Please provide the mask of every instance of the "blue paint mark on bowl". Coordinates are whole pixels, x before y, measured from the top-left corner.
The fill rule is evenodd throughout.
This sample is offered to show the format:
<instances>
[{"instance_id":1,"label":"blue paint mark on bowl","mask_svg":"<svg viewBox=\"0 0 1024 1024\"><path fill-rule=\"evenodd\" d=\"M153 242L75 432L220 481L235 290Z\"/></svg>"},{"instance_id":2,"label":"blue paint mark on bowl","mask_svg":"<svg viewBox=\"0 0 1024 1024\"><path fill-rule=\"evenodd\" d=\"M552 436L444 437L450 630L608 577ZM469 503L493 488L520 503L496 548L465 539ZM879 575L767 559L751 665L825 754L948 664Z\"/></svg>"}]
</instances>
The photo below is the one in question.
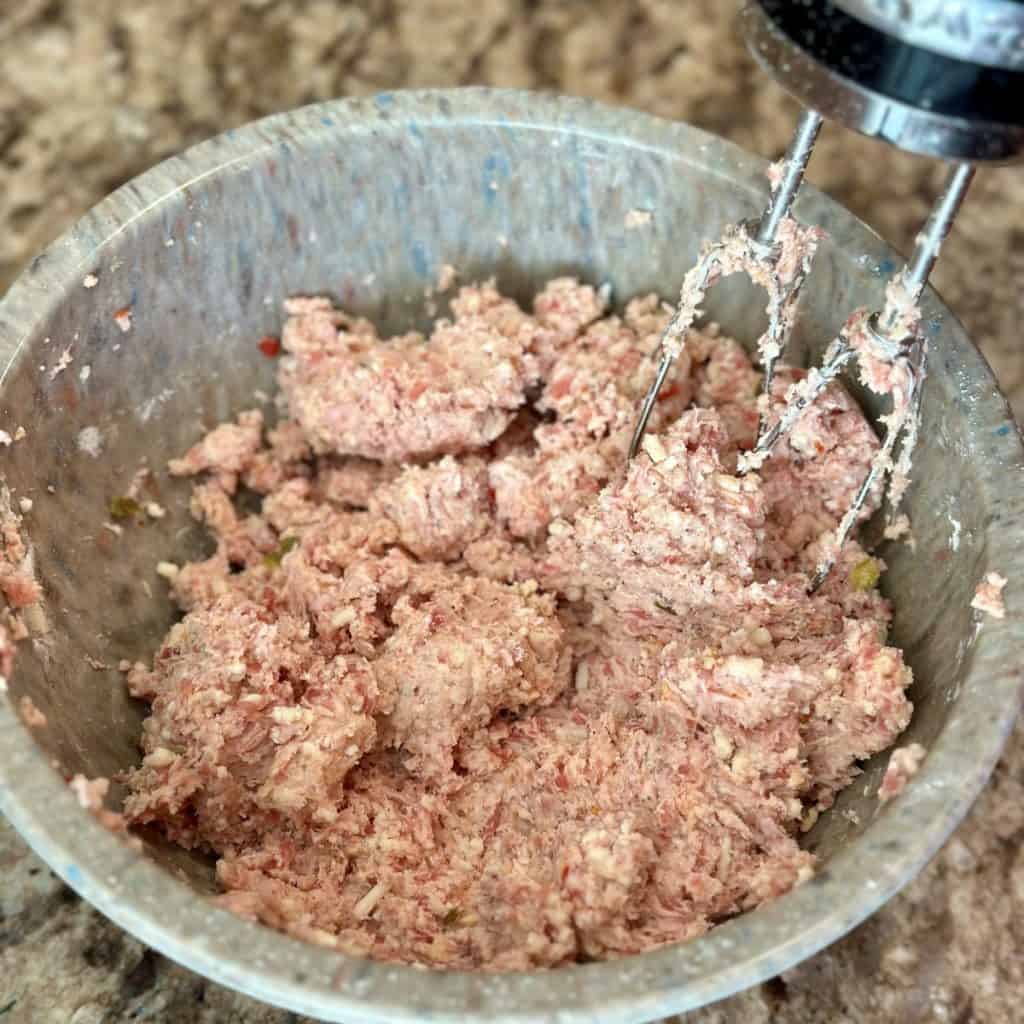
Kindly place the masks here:
<instances>
[{"instance_id":1,"label":"blue paint mark on bowl","mask_svg":"<svg viewBox=\"0 0 1024 1024\"><path fill-rule=\"evenodd\" d=\"M373 101L378 108L386 108L392 106L394 103L394 97L392 93L388 92L382 92L374 96Z\"/></svg>"},{"instance_id":2,"label":"blue paint mark on bowl","mask_svg":"<svg viewBox=\"0 0 1024 1024\"><path fill-rule=\"evenodd\" d=\"M416 122L411 121L407 123L407 129L410 135L419 140L423 139L423 133Z\"/></svg>"},{"instance_id":3,"label":"blue paint mark on bowl","mask_svg":"<svg viewBox=\"0 0 1024 1024\"><path fill-rule=\"evenodd\" d=\"M485 172L493 176L508 177L509 173L509 165L507 157L499 152L491 154L485 158L484 165Z\"/></svg>"},{"instance_id":4,"label":"blue paint mark on bowl","mask_svg":"<svg viewBox=\"0 0 1024 1024\"><path fill-rule=\"evenodd\" d=\"M395 184L393 190L393 195L399 208L407 207L411 197L411 188L410 183L406 180L402 179Z\"/></svg>"},{"instance_id":5,"label":"blue paint mark on bowl","mask_svg":"<svg viewBox=\"0 0 1024 1024\"><path fill-rule=\"evenodd\" d=\"M502 180L508 179L511 169L507 156L500 152L492 152L483 161L482 190L485 201L489 206L494 204L499 185Z\"/></svg>"},{"instance_id":6,"label":"blue paint mark on bowl","mask_svg":"<svg viewBox=\"0 0 1024 1024\"><path fill-rule=\"evenodd\" d=\"M326 127L329 127L333 126L334 122L332 118L325 115L320 117L320 123Z\"/></svg>"},{"instance_id":7,"label":"blue paint mark on bowl","mask_svg":"<svg viewBox=\"0 0 1024 1024\"><path fill-rule=\"evenodd\" d=\"M582 231L589 234L592 228L592 223L589 205L584 200L581 204L578 217L578 223Z\"/></svg>"},{"instance_id":8,"label":"blue paint mark on bowl","mask_svg":"<svg viewBox=\"0 0 1024 1024\"><path fill-rule=\"evenodd\" d=\"M284 234L285 226L285 214L282 208L274 202L270 209L270 219L273 226L275 237L279 237Z\"/></svg>"},{"instance_id":9,"label":"blue paint mark on bowl","mask_svg":"<svg viewBox=\"0 0 1024 1024\"><path fill-rule=\"evenodd\" d=\"M572 144L573 172L575 184L576 199L579 205L577 219L581 232L585 235L591 235L593 221L589 193L589 183L585 156L581 153L578 140L574 139Z\"/></svg>"},{"instance_id":10,"label":"blue paint mark on bowl","mask_svg":"<svg viewBox=\"0 0 1024 1024\"><path fill-rule=\"evenodd\" d=\"M1004 436L1008 435L1011 431L1012 427L1008 424L1004 424L996 430L997 435Z\"/></svg>"},{"instance_id":11,"label":"blue paint mark on bowl","mask_svg":"<svg viewBox=\"0 0 1024 1024\"><path fill-rule=\"evenodd\" d=\"M874 268L874 273L880 276L887 276L893 273L895 269L895 264L890 258L885 258Z\"/></svg>"},{"instance_id":12,"label":"blue paint mark on bowl","mask_svg":"<svg viewBox=\"0 0 1024 1024\"><path fill-rule=\"evenodd\" d=\"M74 863L66 865L64 874L70 884L75 885L82 883L83 878L80 870Z\"/></svg>"},{"instance_id":13,"label":"blue paint mark on bowl","mask_svg":"<svg viewBox=\"0 0 1024 1024\"><path fill-rule=\"evenodd\" d=\"M411 256L414 268L418 276L426 278L429 274L429 265L426 248L423 242L417 241L411 245Z\"/></svg>"}]
</instances>

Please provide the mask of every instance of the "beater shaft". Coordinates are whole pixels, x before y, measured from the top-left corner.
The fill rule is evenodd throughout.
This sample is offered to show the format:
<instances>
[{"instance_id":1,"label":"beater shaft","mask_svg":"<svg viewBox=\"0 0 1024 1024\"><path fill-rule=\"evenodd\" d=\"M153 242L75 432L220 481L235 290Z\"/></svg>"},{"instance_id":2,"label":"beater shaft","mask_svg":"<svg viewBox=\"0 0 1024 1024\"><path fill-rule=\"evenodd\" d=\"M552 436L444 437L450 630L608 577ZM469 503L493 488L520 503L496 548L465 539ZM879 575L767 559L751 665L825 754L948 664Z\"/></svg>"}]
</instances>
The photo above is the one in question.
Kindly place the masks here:
<instances>
[{"instance_id":1,"label":"beater shaft","mask_svg":"<svg viewBox=\"0 0 1024 1024\"><path fill-rule=\"evenodd\" d=\"M809 160L823 121L822 117L812 110L803 111L783 164L783 174L779 186L773 193L768 206L761 220L757 236L758 243L767 246L773 245L780 225L790 212L797 193L803 181ZM763 374L762 391L770 396L773 385L775 365L781 351L770 345L763 359ZM758 437L766 428L766 407L763 408L759 421ZM795 290L799 290L802 280L795 283Z\"/></svg>"},{"instance_id":2,"label":"beater shaft","mask_svg":"<svg viewBox=\"0 0 1024 1024\"><path fill-rule=\"evenodd\" d=\"M773 190L767 207L759 223L757 241L763 245L769 246L774 243L780 224L789 213L804 178L809 160L823 122L821 116L814 111L807 109L802 114L784 160L782 178L777 188Z\"/></svg>"},{"instance_id":3,"label":"beater shaft","mask_svg":"<svg viewBox=\"0 0 1024 1024\"><path fill-rule=\"evenodd\" d=\"M916 303L920 297L938 258L943 243L947 237L975 173L974 165L964 163L955 165L950 170L945 187L933 206L925 226L916 239L914 252L904 271L904 284Z\"/></svg>"}]
</instances>

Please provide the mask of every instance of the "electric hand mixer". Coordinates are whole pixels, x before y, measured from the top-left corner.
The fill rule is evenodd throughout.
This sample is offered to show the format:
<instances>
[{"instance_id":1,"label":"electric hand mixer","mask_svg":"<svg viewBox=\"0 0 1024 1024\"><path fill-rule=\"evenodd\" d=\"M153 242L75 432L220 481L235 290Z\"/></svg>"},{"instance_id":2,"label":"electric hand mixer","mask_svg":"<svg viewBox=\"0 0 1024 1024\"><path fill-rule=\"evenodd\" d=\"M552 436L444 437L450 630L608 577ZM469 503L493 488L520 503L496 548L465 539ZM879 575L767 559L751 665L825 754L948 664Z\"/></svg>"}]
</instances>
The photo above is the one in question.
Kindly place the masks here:
<instances>
[{"instance_id":1,"label":"electric hand mixer","mask_svg":"<svg viewBox=\"0 0 1024 1024\"><path fill-rule=\"evenodd\" d=\"M742 16L747 41L757 61L806 107L783 161L773 166L771 198L760 220L729 226L719 241L707 246L683 283L679 304L662 337L658 372L644 399L630 447L630 459L639 452L651 412L706 292L721 277L741 271L768 291L768 326L757 343L763 376L759 433L754 448L739 458L740 473L759 468L810 405L843 370L857 361L863 383L892 398L879 450L810 582L812 592L822 585L878 483L888 481L889 536L900 535L899 504L905 489L917 435L927 348L917 304L979 162L1005 162L1024 157L1024 0L758 0L747 5ZM789 389L774 422L769 406L776 362L784 349L820 233L789 216L824 118L914 153L950 161L948 179L916 241L911 259L888 283L883 310L857 310L827 350L822 364Z\"/></svg>"}]
</instances>

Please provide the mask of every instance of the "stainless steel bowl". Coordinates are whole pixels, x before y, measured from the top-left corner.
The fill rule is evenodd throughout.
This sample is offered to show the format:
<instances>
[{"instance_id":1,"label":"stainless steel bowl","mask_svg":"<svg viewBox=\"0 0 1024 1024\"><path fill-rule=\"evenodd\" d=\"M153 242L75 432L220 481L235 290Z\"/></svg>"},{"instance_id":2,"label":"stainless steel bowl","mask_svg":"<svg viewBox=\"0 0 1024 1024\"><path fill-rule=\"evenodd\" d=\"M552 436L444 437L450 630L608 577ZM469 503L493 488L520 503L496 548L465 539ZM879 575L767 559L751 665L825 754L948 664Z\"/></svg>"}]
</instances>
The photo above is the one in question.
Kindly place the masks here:
<instances>
[{"instance_id":1,"label":"stainless steel bowl","mask_svg":"<svg viewBox=\"0 0 1024 1024\"><path fill-rule=\"evenodd\" d=\"M618 298L652 289L671 296L703 239L762 206L765 163L693 128L573 99L496 90L399 93L312 107L232 131L168 161L111 195L31 265L0 306L1 426L28 435L0 452L3 473L14 495L35 501L27 523L45 599L0 710L0 806L35 850L80 894L139 939L214 980L310 1016L343 1021L645 1021L713 1001L783 970L844 934L909 881L949 835L985 783L1017 709L1021 673L1022 451L1016 427L984 361L934 293L926 298L934 329L922 448L910 502L918 548L890 550L887 583L897 606L894 634L915 670L915 716L906 738L929 747L924 767L900 798L880 809L874 794L887 758L879 755L807 838L824 863L814 880L771 905L723 924L702 939L623 960L528 974L490 975L417 970L346 958L238 919L202 898L215 888L209 861L150 839L137 854L78 807L61 774L112 775L135 762L143 708L126 696L119 673L89 664L147 657L174 617L153 570L158 559L195 556L206 542L188 518L185 485L159 477L167 519L114 536L103 528L110 497L123 493L143 456L157 469L212 425L272 388L274 365L255 348L259 337L280 327L280 300L294 292L325 292L393 328L426 318L424 291L447 261L467 279L496 274L502 286L525 298L547 277L569 271L612 285ZM877 301L898 255L837 204L808 188L797 212L829 230L802 307L795 354L817 356L849 309ZM741 338L754 338L764 302L738 283L714 292L713 314ZM968 606L976 582L993 567L1009 576L1006 620L980 619ZM30 735L12 707L28 693L50 723ZM627 229L626 214L650 210L651 223ZM130 307L131 329L122 332L113 314ZM66 347L72 364L53 374Z\"/></svg>"}]
</instances>

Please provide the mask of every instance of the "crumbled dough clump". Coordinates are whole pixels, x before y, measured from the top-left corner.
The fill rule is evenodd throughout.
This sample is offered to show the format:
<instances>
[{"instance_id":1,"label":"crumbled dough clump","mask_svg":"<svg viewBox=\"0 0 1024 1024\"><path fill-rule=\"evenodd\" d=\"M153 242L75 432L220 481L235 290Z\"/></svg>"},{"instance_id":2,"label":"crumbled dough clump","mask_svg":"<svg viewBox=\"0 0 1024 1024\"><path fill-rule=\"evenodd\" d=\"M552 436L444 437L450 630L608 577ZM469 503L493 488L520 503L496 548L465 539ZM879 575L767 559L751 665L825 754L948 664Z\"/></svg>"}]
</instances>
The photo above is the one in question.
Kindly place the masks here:
<instances>
[{"instance_id":1,"label":"crumbled dough clump","mask_svg":"<svg viewBox=\"0 0 1024 1024\"><path fill-rule=\"evenodd\" d=\"M442 561L456 560L467 545L487 533L492 523L486 461L474 457L459 462L449 455L426 467L407 466L394 481L381 485L369 499L370 510L396 523L400 542L420 559Z\"/></svg>"},{"instance_id":2,"label":"crumbled dough clump","mask_svg":"<svg viewBox=\"0 0 1024 1024\"><path fill-rule=\"evenodd\" d=\"M1006 578L996 572L990 572L977 587L970 606L994 617L1000 619L1005 618L1005 607L1002 592L1008 582Z\"/></svg>"},{"instance_id":3,"label":"crumbled dough clump","mask_svg":"<svg viewBox=\"0 0 1024 1024\"><path fill-rule=\"evenodd\" d=\"M713 327L693 333L657 403L644 453L624 465L636 407L654 374L653 352L670 313L654 295L632 300L621 315L608 314L604 292L562 277L546 286L527 313L490 284L462 287L432 334L381 340L373 327L316 298L291 300L282 336L282 421L265 436L259 412L218 427L170 466L174 474L201 474L190 508L214 535L217 550L204 561L159 568L184 614L148 665L128 667L130 691L152 705L143 734L144 760L129 778L128 818L216 856L223 905L310 941L385 960L460 968L527 969L632 953L697 936L721 920L783 894L813 874L814 858L797 844L800 831L857 774L859 761L890 745L910 720L909 669L885 639L891 609L864 577L865 552L851 540L824 588L808 596L807 580L878 443L855 404L834 386L758 473L737 476L737 460L755 439L759 377L742 348ZM239 486L263 496L260 511L245 513L233 499ZM797 372L781 370L773 402L779 403Z\"/></svg>"},{"instance_id":4,"label":"crumbled dough clump","mask_svg":"<svg viewBox=\"0 0 1024 1024\"><path fill-rule=\"evenodd\" d=\"M540 596L524 584L517 588L484 579L442 579L431 595L402 595L390 614L396 629L381 648L373 667L381 688L394 695L394 706L384 722L384 741L409 753L403 763L414 773L443 779L452 769L454 752L464 734L488 725L497 712L550 704L569 682L571 654L551 596Z\"/></svg>"},{"instance_id":5,"label":"crumbled dough clump","mask_svg":"<svg viewBox=\"0 0 1024 1024\"><path fill-rule=\"evenodd\" d=\"M173 475L186 476L210 470L216 470L217 476L229 494L234 492L239 474L250 465L253 457L262 446L263 415L258 409L240 413L236 424L229 423L218 426L188 451L184 457L170 461L169 470Z\"/></svg>"},{"instance_id":6,"label":"crumbled dough clump","mask_svg":"<svg viewBox=\"0 0 1024 1024\"><path fill-rule=\"evenodd\" d=\"M29 695L23 695L19 703L19 709L22 720L28 727L39 729L47 727L48 721L46 715L37 707L32 699Z\"/></svg>"},{"instance_id":7,"label":"crumbled dough clump","mask_svg":"<svg viewBox=\"0 0 1024 1024\"><path fill-rule=\"evenodd\" d=\"M921 744L914 743L893 750L878 792L879 800L884 803L901 793L909 781L918 771L927 751Z\"/></svg>"},{"instance_id":8,"label":"crumbled dough clump","mask_svg":"<svg viewBox=\"0 0 1024 1024\"><path fill-rule=\"evenodd\" d=\"M323 299L292 300L282 340L288 355L282 362L281 384L293 416L318 452L354 455L395 462L466 451L485 445L500 435L524 400L525 391L535 378L529 356L530 336L525 316L495 315L494 307L460 311L455 322L439 322L428 341L416 334L381 341L369 326L351 322Z\"/></svg>"},{"instance_id":9,"label":"crumbled dough clump","mask_svg":"<svg viewBox=\"0 0 1024 1024\"><path fill-rule=\"evenodd\" d=\"M5 491L0 497L0 590L11 612L16 612L38 602L42 595L42 590L34 575L32 554L21 533L21 517L11 510L9 494Z\"/></svg>"}]
</instances>

